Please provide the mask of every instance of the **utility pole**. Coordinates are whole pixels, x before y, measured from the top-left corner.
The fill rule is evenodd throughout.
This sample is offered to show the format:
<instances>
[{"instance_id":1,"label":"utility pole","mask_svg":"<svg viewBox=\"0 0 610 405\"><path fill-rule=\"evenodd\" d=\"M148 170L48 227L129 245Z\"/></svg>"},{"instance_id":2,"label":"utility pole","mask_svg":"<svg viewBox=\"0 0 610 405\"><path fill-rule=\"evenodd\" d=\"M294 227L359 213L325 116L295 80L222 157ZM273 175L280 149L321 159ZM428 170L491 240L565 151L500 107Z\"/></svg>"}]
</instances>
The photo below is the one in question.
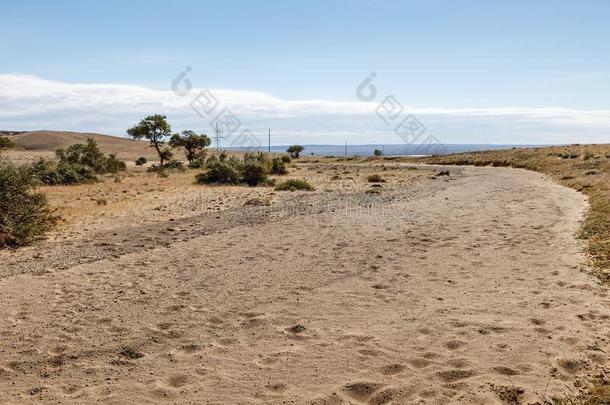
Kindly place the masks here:
<instances>
[{"instance_id":1,"label":"utility pole","mask_svg":"<svg viewBox=\"0 0 610 405\"><path fill-rule=\"evenodd\" d=\"M220 149L219 145L220 143L220 139L221 139L220 135L223 131L219 129L218 122L216 122L216 126L215 130L216 136L216 145L217 153L219 153Z\"/></svg>"},{"instance_id":2,"label":"utility pole","mask_svg":"<svg viewBox=\"0 0 610 405\"><path fill-rule=\"evenodd\" d=\"M270 154L271 150L271 131L272 130L268 129L268 151Z\"/></svg>"}]
</instances>

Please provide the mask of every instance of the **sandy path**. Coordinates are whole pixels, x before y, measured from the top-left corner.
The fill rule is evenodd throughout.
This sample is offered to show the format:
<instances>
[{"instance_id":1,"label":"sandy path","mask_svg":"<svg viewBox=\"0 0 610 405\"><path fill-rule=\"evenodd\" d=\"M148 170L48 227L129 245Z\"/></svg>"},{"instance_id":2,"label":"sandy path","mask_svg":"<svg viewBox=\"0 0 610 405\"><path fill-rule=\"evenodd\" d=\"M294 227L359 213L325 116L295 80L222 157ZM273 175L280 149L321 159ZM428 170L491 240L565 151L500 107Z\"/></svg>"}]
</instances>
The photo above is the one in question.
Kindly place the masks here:
<instances>
[{"instance_id":1,"label":"sandy path","mask_svg":"<svg viewBox=\"0 0 610 405\"><path fill-rule=\"evenodd\" d=\"M145 250L123 250L58 272L16 275L0 279L0 391L5 402L74 402L245 403L468 403L498 403L509 394L507 387L521 387L524 402L533 402L607 366L610 298L590 277L579 271L580 245L572 238L586 204L584 197L534 173L509 169L470 168L449 180L429 180L390 199L369 195L383 202L349 215L339 206L250 223L234 223L202 236L194 235ZM330 200L334 203L363 198L357 194Z\"/></svg>"}]
</instances>

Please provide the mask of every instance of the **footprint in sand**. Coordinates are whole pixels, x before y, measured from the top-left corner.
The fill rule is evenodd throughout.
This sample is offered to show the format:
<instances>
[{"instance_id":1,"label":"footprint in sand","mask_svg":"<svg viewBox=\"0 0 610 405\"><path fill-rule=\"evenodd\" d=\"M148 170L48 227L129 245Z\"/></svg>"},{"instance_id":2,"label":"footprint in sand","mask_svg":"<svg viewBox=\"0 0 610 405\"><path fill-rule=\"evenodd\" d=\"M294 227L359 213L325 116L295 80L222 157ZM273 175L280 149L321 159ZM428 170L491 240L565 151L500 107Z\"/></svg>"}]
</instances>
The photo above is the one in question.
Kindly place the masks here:
<instances>
[{"instance_id":1,"label":"footprint in sand","mask_svg":"<svg viewBox=\"0 0 610 405\"><path fill-rule=\"evenodd\" d=\"M419 358L415 358L415 359L408 360L408 363L413 367L419 369L425 368L431 365L432 363L431 361L424 359Z\"/></svg>"},{"instance_id":2,"label":"footprint in sand","mask_svg":"<svg viewBox=\"0 0 610 405\"><path fill-rule=\"evenodd\" d=\"M456 340L451 340L447 342L446 341L445 345L448 349L452 350L456 350L466 345L466 343L462 341Z\"/></svg>"},{"instance_id":3,"label":"footprint in sand","mask_svg":"<svg viewBox=\"0 0 610 405\"><path fill-rule=\"evenodd\" d=\"M347 383L343 388L343 391L352 398L359 401L366 401L372 394L380 389L382 385L378 383L366 382Z\"/></svg>"},{"instance_id":4,"label":"footprint in sand","mask_svg":"<svg viewBox=\"0 0 610 405\"><path fill-rule=\"evenodd\" d=\"M189 378L187 375L180 374L176 374L169 377L168 381L168 385L171 387L176 388L180 388L188 384Z\"/></svg>"},{"instance_id":5,"label":"footprint in sand","mask_svg":"<svg viewBox=\"0 0 610 405\"><path fill-rule=\"evenodd\" d=\"M453 369L449 370L446 370L435 373L444 383L451 383L459 381L465 379L469 378L475 375L475 372L472 370L468 370Z\"/></svg>"},{"instance_id":6,"label":"footprint in sand","mask_svg":"<svg viewBox=\"0 0 610 405\"><path fill-rule=\"evenodd\" d=\"M406 369L406 366L403 365L398 363L394 363L383 366L380 370L381 374L386 375L394 375L400 373Z\"/></svg>"}]
</instances>

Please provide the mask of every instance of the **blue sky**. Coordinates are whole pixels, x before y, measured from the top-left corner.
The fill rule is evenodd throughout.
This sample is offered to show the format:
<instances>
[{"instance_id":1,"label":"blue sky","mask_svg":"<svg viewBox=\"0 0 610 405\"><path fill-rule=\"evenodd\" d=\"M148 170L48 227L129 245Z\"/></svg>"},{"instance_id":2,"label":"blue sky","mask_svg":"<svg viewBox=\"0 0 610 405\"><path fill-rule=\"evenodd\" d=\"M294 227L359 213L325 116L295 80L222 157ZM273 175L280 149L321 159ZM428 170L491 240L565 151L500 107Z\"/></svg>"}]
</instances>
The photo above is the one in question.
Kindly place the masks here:
<instances>
[{"instance_id":1,"label":"blue sky","mask_svg":"<svg viewBox=\"0 0 610 405\"><path fill-rule=\"evenodd\" d=\"M0 113L0 127L8 129L35 128L67 129L121 134L139 116L165 107L177 130L187 126L209 133L206 125L189 110L189 102L164 104L128 95L150 89L152 98L163 98L175 77L187 66L191 67L188 77L195 89L215 89L219 97L230 91L238 92L220 101L240 118L243 126L258 132L269 126L278 129L280 140L310 143L342 143L344 137L352 137L355 143L396 142L391 128L355 97L355 89L369 73L376 72L375 85L381 98L393 94L407 110L416 113L428 131L449 142L529 143L610 141L610 1L521 1L328 1L234 1L212 2L180 1L52 1L4 2L0 7L0 85L0 106L11 105L10 112ZM72 87L86 84L112 86L98 91L107 95L85 100L86 108L75 103L84 91ZM303 112L292 105L289 114L273 103L298 103L310 100L325 101ZM107 107L114 100L107 92L123 99L138 98L138 103L125 103L119 112ZM273 98L265 108L255 108L263 95ZM54 110L44 106L54 102Z\"/></svg>"}]
</instances>

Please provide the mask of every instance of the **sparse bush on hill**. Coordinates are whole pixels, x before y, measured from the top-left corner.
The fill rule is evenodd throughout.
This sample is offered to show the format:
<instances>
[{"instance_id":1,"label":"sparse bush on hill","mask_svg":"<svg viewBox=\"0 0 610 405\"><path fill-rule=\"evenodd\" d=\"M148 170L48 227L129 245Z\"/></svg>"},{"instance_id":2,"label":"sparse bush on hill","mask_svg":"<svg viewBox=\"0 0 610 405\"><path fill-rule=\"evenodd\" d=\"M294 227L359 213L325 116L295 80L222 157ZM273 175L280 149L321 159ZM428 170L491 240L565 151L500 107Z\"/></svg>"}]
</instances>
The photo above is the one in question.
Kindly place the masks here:
<instances>
[{"instance_id":1,"label":"sparse bush on hill","mask_svg":"<svg viewBox=\"0 0 610 405\"><path fill-rule=\"evenodd\" d=\"M135 162L135 163L137 166L141 166L147 163L147 159L144 157L139 157Z\"/></svg>"},{"instance_id":2,"label":"sparse bush on hill","mask_svg":"<svg viewBox=\"0 0 610 405\"><path fill-rule=\"evenodd\" d=\"M282 161L287 164L290 163L291 163L292 160L290 156L288 155L282 155L281 158Z\"/></svg>"},{"instance_id":3,"label":"sparse bush on hill","mask_svg":"<svg viewBox=\"0 0 610 405\"><path fill-rule=\"evenodd\" d=\"M294 191L298 190L311 191L315 190L313 186L306 181L302 179L288 179L278 184L275 188L276 191Z\"/></svg>"},{"instance_id":4,"label":"sparse bush on hill","mask_svg":"<svg viewBox=\"0 0 610 405\"><path fill-rule=\"evenodd\" d=\"M374 149L374 156L380 157L378 156L383 156L383 151L379 149Z\"/></svg>"},{"instance_id":5,"label":"sparse bush on hill","mask_svg":"<svg viewBox=\"0 0 610 405\"><path fill-rule=\"evenodd\" d=\"M5 160L0 159L0 248L21 246L31 243L40 237L53 226L57 219L48 206L44 195L34 191L36 180L32 175L30 168L26 166L19 167Z\"/></svg>"}]
</instances>

